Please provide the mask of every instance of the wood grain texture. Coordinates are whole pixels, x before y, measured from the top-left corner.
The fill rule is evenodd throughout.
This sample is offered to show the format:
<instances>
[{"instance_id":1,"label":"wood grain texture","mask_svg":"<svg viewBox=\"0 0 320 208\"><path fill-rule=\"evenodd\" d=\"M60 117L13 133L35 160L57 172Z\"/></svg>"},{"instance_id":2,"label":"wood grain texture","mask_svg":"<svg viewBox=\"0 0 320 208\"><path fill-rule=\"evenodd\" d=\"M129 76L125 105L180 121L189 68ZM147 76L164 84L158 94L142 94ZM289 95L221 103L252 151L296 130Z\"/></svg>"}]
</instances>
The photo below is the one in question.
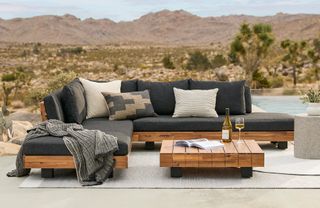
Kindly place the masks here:
<instances>
[{"instance_id":1,"label":"wood grain texture","mask_svg":"<svg viewBox=\"0 0 320 208\"><path fill-rule=\"evenodd\" d=\"M194 148L183 147L175 146L175 141L171 140L163 141L160 153L160 167L200 167L204 168L219 167L264 167L264 153L256 142L252 140L247 140L242 142L238 144L237 142L225 143L223 148L220 148L212 150L205 150Z\"/></svg>"},{"instance_id":2,"label":"wood grain texture","mask_svg":"<svg viewBox=\"0 0 320 208\"><path fill-rule=\"evenodd\" d=\"M160 158L160 167L171 167L172 165L172 160L173 144L173 140L167 140L163 141L161 146L160 153L162 156Z\"/></svg>"},{"instance_id":3,"label":"wood grain texture","mask_svg":"<svg viewBox=\"0 0 320 208\"><path fill-rule=\"evenodd\" d=\"M40 104L40 112L41 120L44 121L48 119L47 116L47 114L45 108L44 102L42 102L44 101L40 102L39 106Z\"/></svg>"},{"instance_id":4,"label":"wood grain texture","mask_svg":"<svg viewBox=\"0 0 320 208\"><path fill-rule=\"evenodd\" d=\"M139 141L145 141L160 142L164 140L180 140L200 138L206 138L214 140L221 140L221 132L196 132L191 131L187 132L133 132L132 142ZM243 131L242 134L242 138L246 140L267 141L293 141L294 131L253 131L247 132ZM236 140L238 136L237 134L233 134L233 139Z\"/></svg>"},{"instance_id":5,"label":"wood grain texture","mask_svg":"<svg viewBox=\"0 0 320 208\"><path fill-rule=\"evenodd\" d=\"M47 168L68 169L74 169L75 167L74 161L72 156L24 156L24 168ZM123 169L128 168L128 156L114 156L115 161L115 168L119 169Z\"/></svg>"}]
</instances>

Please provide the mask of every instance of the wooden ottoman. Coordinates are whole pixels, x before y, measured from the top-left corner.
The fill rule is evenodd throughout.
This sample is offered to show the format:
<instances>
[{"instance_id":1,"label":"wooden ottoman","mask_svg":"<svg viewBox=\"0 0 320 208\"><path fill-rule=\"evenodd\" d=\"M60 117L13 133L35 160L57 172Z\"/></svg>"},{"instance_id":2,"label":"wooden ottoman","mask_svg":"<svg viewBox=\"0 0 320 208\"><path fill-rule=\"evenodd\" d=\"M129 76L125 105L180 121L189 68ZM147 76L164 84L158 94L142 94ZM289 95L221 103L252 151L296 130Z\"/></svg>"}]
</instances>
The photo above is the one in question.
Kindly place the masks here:
<instances>
[{"instance_id":1,"label":"wooden ottoman","mask_svg":"<svg viewBox=\"0 0 320 208\"><path fill-rule=\"evenodd\" d=\"M245 140L240 144L238 144L234 141L230 143L225 143L224 147L212 150L206 150L190 147L192 148L185 147L175 146L175 140L164 140L161 147L160 154L160 167L171 167L171 177L182 177L182 168L240 168L241 176L244 178L248 178L252 177L252 167L264 167L264 153L257 143L253 140Z\"/></svg>"}]
</instances>

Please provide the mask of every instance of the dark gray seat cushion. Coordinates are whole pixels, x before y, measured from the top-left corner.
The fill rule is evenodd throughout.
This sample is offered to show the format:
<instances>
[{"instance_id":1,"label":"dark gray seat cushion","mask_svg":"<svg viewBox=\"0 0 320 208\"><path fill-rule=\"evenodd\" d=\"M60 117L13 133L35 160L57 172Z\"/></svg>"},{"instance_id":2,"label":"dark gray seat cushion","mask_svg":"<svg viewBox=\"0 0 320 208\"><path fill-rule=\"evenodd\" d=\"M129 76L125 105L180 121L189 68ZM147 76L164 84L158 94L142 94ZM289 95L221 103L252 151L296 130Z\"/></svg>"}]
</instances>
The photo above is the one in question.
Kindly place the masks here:
<instances>
[{"instance_id":1,"label":"dark gray seat cushion","mask_svg":"<svg viewBox=\"0 0 320 208\"><path fill-rule=\"evenodd\" d=\"M223 121L225 116L220 116L217 118L200 118L196 117L184 118L173 118L170 116L163 115L158 117L141 118L133 121L134 131L221 131ZM272 113L251 113L251 114L231 116L232 121L234 127L234 122L235 118L240 117L244 117L245 121L245 127L244 131L292 131L294 127L294 118L291 116L286 114Z\"/></svg>"},{"instance_id":2,"label":"dark gray seat cushion","mask_svg":"<svg viewBox=\"0 0 320 208\"><path fill-rule=\"evenodd\" d=\"M184 80L172 82L154 82L144 81L138 80L138 91L140 91L149 90L151 102L153 106L155 112L160 115L172 115L174 111L175 105L175 98L173 88L177 88L186 90L189 89L189 80Z\"/></svg>"},{"instance_id":3,"label":"dark gray seat cushion","mask_svg":"<svg viewBox=\"0 0 320 208\"><path fill-rule=\"evenodd\" d=\"M128 154L130 146L132 133L133 129L132 121L125 120L123 121L110 121L105 118L95 118L89 119L84 121L83 124L84 128L94 130L100 130L106 133L116 136L118 139L119 150L113 155L119 156L123 156ZM45 137L41 137L37 138L25 143L24 150L24 155L71 155L69 151L65 145L62 138L58 137L47 136Z\"/></svg>"},{"instance_id":4,"label":"dark gray seat cushion","mask_svg":"<svg viewBox=\"0 0 320 208\"><path fill-rule=\"evenodd\" d=\"M230 109L230 114L235 115L242 115L246 113L245 94L245 81L228 82L210 81L200 81L190 80L190 89L193 90L197 89L204 90L213 89L218 88L219 90L217 94L216 103L216 110L219 115L221 115L225 114L225 109L228 108Z\"/></svg>"},{"instance_id":5,"label":"dark gray seat cushion","mask_svg":"<svg viewBox=\"0 0 320 208\"><path fill-rule=\"evenodd\" d=\"M64 114L65 118L65 122L70 123L76 123L80 124L85 120L87 113L86 106L86 102L84 93L85 93L84 89L79 79L75 79L70 83L66 85L63 87L61 101Z\"/></svg>"}]
</instances>

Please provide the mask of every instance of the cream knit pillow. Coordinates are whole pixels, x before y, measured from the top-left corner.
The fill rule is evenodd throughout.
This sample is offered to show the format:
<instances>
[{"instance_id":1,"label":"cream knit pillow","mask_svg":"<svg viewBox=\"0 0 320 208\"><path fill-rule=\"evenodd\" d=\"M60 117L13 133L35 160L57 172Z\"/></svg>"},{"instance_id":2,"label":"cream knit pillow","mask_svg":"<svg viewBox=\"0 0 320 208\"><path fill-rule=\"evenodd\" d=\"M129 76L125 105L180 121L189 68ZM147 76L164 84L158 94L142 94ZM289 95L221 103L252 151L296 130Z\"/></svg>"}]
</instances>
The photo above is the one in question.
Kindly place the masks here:
<instances>
[{"instance_id":1,"label":"cream knit pillow","mask_svg":"<svg viewBox=\"0 0 320 208\"><path fill-rule=\"evenodd\" d=\"M174 88L175 102L176 100L174 115L173 113L173 117L218 117L218 115L215 109L216 103L216 98L218 90L219 89L203 90L184 90L176 88Z\"/></svg>"},{"instance_id":2,"label":"cream knit pillow","mask_svg":"<svg viewBox=\"0 0 320 208\"><path fill-rule=\"evenodd\" d=\"M107 104L104 97L101 92L103 92L120 93L121 89L121 80L118 80L102 83L90 81L82 78L79 78L84 88L85 92L85 96L87 107L87 114L86 119L97 117L105 117L109 116L109 112Z\"/></svg>"}]
</instances>

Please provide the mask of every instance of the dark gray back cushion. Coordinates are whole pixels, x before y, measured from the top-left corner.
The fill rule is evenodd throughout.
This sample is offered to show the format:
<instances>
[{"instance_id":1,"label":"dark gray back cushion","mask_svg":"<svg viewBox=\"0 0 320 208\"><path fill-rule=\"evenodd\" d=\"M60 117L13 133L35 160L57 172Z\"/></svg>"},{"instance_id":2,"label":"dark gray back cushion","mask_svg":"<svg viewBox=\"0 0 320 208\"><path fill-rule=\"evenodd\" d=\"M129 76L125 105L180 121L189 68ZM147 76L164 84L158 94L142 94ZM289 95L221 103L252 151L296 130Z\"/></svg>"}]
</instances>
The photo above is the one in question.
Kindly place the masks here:
<instances>
[{"instance_id":1,"label":"dark gray back cushion","mask_svg":"<svg viewBox=\"0 0 320 208\"><path fill-rule=\"evenodd\" d=\"M219 90L217 94L216 109L217 113L221 115L225 114L225 108L230 108L230 114L237 115L241 115L246 113L245 95L244 90L245 92L245 81L228 82L210 81L198 81L190 80L190 88L191 90L198 89L202 89L204 90L218 88Z\"/></svg>"},{"instance_id":2,"label":"dark gray back cushion","mask_svg":"<svg viewBox=\"0 0 320 208\"><path fill-rule=\"evenodd\" d=\"M48 119L55 119L63 121L65 121L61 102L62 90L60 89L50 94L44 98L44 102L45 108L47 115Z\"/></svg>"},{"instance_id":3,"label":"dark gray back cushion","mask_svg":"<svg viewBox=\"0 0 320 208\"><path fill-rule=\"evenodd\" d=\"M121 82L121 92L132 92L137 91L137 84L138 80L136 79L134 80L125 80Z\"/></svg>"},{"instance_id":4,"label":"dark gray back cushion","mask_svg":"<svg viewBox=\"0 0 320 208\"><path fill-rule=\"evenodd\" d=\"M175 105L175 98L173 88L177 88L186 90L189 89L189 80L185 80L170 82L154 82L144 81L138 80L138 91L140 91L149 90L151 102L153 106L155 112L160 115L172 115L174 111Z\"/></svg>"},{"instance_id":5,"label":"dark gray back cushion","mask_svg":"<svg viewBox=\"0 0 320 208\"><path fill-rule=\"evenodd\" d=\"M246 109L246 113L252 113L252 102L251 93L251 89L247 86L245 86L245 99Z\"/></svg>"},{"instance_id":6,"label":"dark gray back cushion","mask_svg":"<svg viewBox=\"0 0 320 208\"><path fill-rule=\"evenodd\" d=\"M85 120L87 112L86 107L86 103L84 93L84 89L79 79L75 79L70 83L65 86L64 87L62 91L62 95L61 99L63 111L65 116L65 122L70 123L76 123L80 124Z\"/></svg>"}]
</instances>

